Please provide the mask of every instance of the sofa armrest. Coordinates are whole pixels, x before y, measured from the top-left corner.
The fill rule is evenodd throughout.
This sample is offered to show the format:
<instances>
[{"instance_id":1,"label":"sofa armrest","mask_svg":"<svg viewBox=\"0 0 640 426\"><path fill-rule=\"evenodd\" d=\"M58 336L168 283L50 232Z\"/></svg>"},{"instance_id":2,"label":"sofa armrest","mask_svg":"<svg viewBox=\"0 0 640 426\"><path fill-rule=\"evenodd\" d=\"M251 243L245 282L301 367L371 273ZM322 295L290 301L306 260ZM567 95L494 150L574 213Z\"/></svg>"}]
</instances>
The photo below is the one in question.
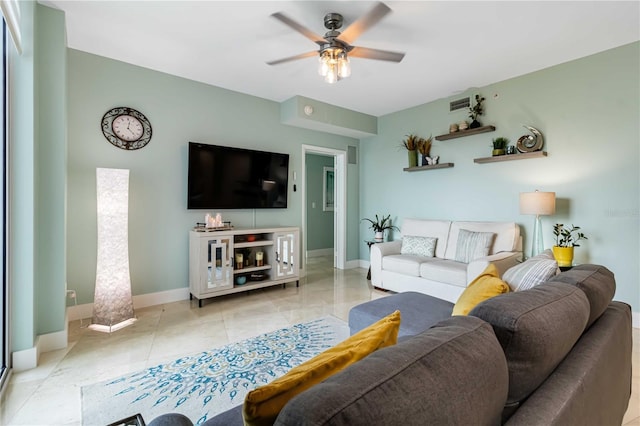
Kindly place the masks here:
<instances>
[{"instance_id":1,"label":"sofa armrest","mask_svg":"<svg viewBox=\"0 0 640 426\"><path fill-rule=\"evenodd\" d=\"M382 257L394 254L400 254L402 244L401 240L373 244L370 249L370 256L371 278L372 284L375 286L381 286Z\"/></svg>"},{"instance_id":2,"label":"sofa armrest","mask_svg":"<svg viewBox=\"0 0 640 426\"><path fill-rule=\"evenodd\" d=\"M473 281L477 277L492 263L495 264L501 276L503 275L506 270L522 261L522 252L517 251L515 252L501 252L476 259L470 262L467 267L467 285Z\"/></svg>"}]
</instances>

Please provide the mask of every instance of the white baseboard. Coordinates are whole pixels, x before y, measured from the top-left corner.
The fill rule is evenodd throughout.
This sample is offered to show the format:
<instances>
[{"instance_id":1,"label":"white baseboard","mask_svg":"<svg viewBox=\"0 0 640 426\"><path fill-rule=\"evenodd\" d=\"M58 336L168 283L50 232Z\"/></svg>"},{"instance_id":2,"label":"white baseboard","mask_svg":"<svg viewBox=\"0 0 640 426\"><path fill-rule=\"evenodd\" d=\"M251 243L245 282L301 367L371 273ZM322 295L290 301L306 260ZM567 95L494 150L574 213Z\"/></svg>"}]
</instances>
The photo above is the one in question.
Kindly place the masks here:
<instances>
[{"instance_id":1,"label":"white baseboard","mask_svg":"<svg viewBox=\"0 0 640 426\"><path fill-rule=\"evenodd\" d=\"M182 288L147 294L133 296L133 301L134 309L139 309L152 306L185 300L189 298L189 288L187 287ZM71 321L82 319L91 318L93 314L93 303L88 303L80 305L70 306L67 309L68 320Z\"/></svg>"},{"instance_id":2,"label":"white baseboard","mask_svg":"<svg viewBox=\"0 0 640 426\"><path fill-rule=\"evenodd\" d=\"M40 353L66 348L68 340L67 326L65 330L41 335L36 337L35 343L34 347L20 351L16 351L12 353L12 369L17 372L23 371L37 367Z\"/></svg>"},{"instance_id":3,"label":"white baseboard","mask_svg":"<svg viewBox=\"0 0 640 426\"><path fill-rule=\"evenodd\" d=\"M334 250L333 246L329 248L312 250L308 250L306 255L308 259L309 258L316 257L329 256L333 255L334 251Z\"/></svg>"}]
</instances>

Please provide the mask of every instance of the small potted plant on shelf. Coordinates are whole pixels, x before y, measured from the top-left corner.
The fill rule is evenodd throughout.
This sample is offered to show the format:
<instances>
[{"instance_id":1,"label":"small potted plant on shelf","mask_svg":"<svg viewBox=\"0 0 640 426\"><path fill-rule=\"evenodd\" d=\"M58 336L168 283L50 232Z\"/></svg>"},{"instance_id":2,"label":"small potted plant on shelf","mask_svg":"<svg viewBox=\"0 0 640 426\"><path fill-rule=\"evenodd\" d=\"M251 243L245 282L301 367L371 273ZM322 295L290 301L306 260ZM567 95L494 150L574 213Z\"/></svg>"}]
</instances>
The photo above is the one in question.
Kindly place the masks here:
<instances>
[{"instance_id":1,"label":"small potted plant on shelf","mask_svg":"<svg viewBox=\"0 0 640 426\"><path fill-rule=\"evenodd\" d=\"M432 136L430 136L430 137L426 139L420 138L417 143L417 148L422 157L422 166L424 166L428 165L428 161L427 158L429 157L430 151L432 144Z\"/></svg>"},{"instance_id":2,"label":"small potted plant on shelf","mask_svg":"<svg viewBox=\"0 0 640 426\"><path fill-rule=\"evenodd\" d=\"M483 125L477 120L478 116L483 115L483 107L482 103L486 99L477 94L475 96L475 104L473 107L469 106L469 117L473 121L469 125L469 129L477 128Z\"/></svg>"},{"instance_id":3,"label":"small potted plant on shelf","mask_svg":"<svg viewBox=\"0 0 640 426\"><path fill-rule=\"evenodd\" d=\"M492 156L497 156L504 155L506 147L509 142L510 141L506 138L502 137L499 137L492 140L493 147Z\"/></svg>"},{"instance_id":4,"label":"small potted plant on shelf","mask_svg":"<svg viewBox=\"0 0 640 426\"><path fill-rule=\"evenodd\" d=\"M400 229L392 224L390 215L380 217L376 214L374 219L367 218L363 218L362 221L366 221L370 222L370 228L374 230L375 234L374 238L376 242L382 242L384 239L384 231L392 229L394 230L398 230Z\"/></svg>"},{"instance_id":5,"label":"small potted plant on shelf","mask_svg":"<svg viewBox=\"0 0 640 426\"><path fill-rule=\"evenodd\" d=\"M569 228L565 228L563 224L555 223L553 231L556 243L552 250L559 267L568 267L572 265L574 253L574 247L579 247L578 241L588 239L586 235L580 231L581 227L573 225Z\"/></svg>"},{"instance_id":6,"label":"small potted plant on shelf","mask_svg":"<svg viewBox=\"0 0 640 426\"><path fill-rule=\"evenodd\" d=\"M408 159L409 167L417 167L417 155L418 143L421 138L416 135L410 134L411 135L406 135L406 137L402 142L401 146L407 149L408 155Z\"/></svg>"}]
</instances>

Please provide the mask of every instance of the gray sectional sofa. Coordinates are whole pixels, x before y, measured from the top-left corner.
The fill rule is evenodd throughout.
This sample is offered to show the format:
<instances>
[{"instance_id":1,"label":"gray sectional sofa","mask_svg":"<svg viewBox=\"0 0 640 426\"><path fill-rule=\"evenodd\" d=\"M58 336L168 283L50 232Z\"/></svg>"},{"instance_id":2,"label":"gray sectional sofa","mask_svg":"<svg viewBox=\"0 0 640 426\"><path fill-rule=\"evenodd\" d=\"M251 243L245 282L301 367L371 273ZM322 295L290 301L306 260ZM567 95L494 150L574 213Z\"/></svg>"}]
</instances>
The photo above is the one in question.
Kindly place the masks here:
<instances>
[{"instance_id":1,"label":"gray sectional sofa","mask_svg":"<svg viewBox=\"0 0 640 426\"><path fill-rule=\"evenodd\" d=\"M631 391L631 357L632 347L630 306L612 300L615 290L615 278L607 268L596 265L582 265L562 273L532 289L501 295L478 304L468 316L451 316L453 303L418 293L402 293L368 302L351 310L350 327L355 332L397 309L401 311L403 325L396 345L379 350L290 400L276 420L276 425L424 425L429 424L472 425L620 425L627 407ZM206 425L242 425L241 405L207 421ZM152 425L169 424L171 416L158 418Z\"/></svg>"}]
</instances>

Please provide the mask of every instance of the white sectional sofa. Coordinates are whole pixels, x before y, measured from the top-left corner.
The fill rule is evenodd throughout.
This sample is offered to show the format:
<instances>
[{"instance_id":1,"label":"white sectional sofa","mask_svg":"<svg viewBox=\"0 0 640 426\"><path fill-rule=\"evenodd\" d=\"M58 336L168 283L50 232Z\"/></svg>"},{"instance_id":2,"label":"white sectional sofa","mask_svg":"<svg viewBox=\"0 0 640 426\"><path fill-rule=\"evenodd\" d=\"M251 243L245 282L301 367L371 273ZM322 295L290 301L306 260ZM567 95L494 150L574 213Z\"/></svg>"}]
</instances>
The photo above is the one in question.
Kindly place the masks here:
<instances>
[{"instance_id":1,"label":"white sectional sofa","mask_svg":"<svg viewBox=\"0 0 640 426\"><path fill-rule=\"evenodd\" d=\"M424 240L435 237L435 249L433 257L408 253L402 254L403 239L371 245L370 262L372 283L375 287L397 292L416 291L450 301L455 303L465 289L490 263L494 263L502 275L507 269L522 261L522 240L519 226L513 222L484 222L405 219L401 227L401 234L407 245L407 236L420 237ZM465 237L475 233L493 233L493 236L483 234L489 242L487 255L472 259L468 263L457 261L461 256L458 250L460 230ZM466 243L461 239L460 244Z\"/></svg>"}]
</instances>

